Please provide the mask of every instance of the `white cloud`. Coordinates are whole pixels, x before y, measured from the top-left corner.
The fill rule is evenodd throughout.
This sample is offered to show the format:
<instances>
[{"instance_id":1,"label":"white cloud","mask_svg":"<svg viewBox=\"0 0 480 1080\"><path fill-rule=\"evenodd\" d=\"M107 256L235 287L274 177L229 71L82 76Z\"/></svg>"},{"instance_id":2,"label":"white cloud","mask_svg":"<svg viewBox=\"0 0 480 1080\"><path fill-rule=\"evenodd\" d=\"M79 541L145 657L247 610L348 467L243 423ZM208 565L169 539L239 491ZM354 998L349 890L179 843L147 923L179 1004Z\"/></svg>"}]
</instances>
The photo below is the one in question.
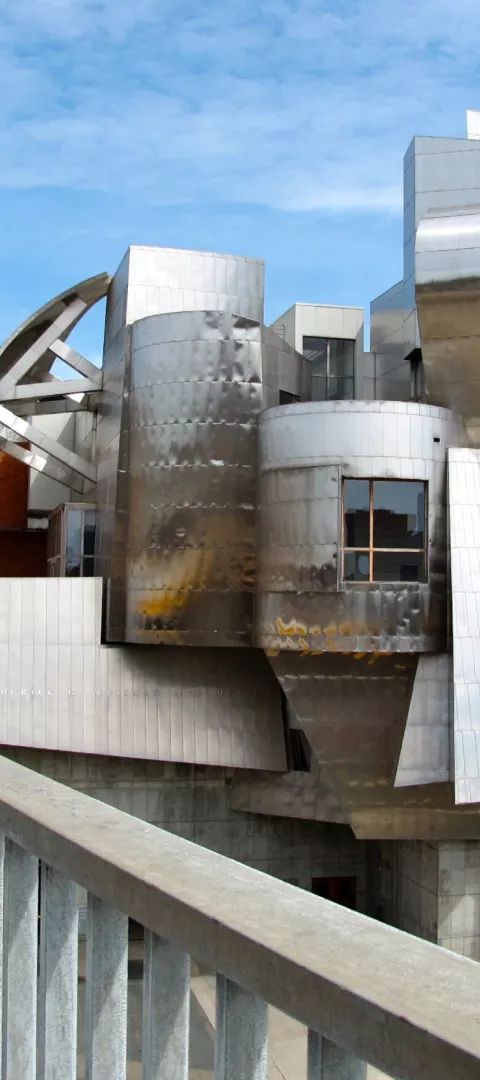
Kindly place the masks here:
<instances>
[{"instance_id":1,"label":"white cloud","mask_svg":"<svg viewBox=\"0 0 480 1080\"><path fill-rule=\"evenodd\" d=\"M400 7L386 0L267 0L246 4L241 0L173 3L167 0L20 0L14 5L0 0L0 91L7 106L0 128L0 186L14 188L52 187L125 193L157 205L190 202L255 203L296 212L401 211L401 155L414 132L460 134L463 109L476 103L464 94L476 86L478 1L404 0Z\"/></svg>"}]
</instances>

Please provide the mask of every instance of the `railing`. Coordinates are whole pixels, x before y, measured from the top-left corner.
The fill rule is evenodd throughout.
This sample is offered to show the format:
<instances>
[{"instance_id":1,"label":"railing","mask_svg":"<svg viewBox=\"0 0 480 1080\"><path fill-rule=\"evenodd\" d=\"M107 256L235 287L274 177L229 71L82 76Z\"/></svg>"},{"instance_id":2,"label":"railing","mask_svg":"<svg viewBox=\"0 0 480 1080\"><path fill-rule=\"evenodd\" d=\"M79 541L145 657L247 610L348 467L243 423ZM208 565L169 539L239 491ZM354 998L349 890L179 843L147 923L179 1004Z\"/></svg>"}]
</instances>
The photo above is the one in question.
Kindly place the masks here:
<instances>
[{"instance_id":1,"label":"railing","mask_svg":"<svg viewBox=\"0 0 480 1080\"><path fill-rule=\"evenodd\" d=\"M72 1080L77 1074L78 883L88 891L85 1031L86 1073L89 1080L124 1080L126 1073L128 915L145 927L143 997L143 1080L188 1080L190 955L217 971L215 1080L263 1080L267 1072L267 1001L309 1027L308 1080L357 1080L365 1075L366 1060L399 1080L478 1080L480 1073L480 965L311 895L143 822L33 772L5 758L0 758L0 828L7 839L4 846L4 887L2 1071L3 1080ZM40 944L38 930L38 860L41 864L40 903Z\"/></svg>"}]
</instances>

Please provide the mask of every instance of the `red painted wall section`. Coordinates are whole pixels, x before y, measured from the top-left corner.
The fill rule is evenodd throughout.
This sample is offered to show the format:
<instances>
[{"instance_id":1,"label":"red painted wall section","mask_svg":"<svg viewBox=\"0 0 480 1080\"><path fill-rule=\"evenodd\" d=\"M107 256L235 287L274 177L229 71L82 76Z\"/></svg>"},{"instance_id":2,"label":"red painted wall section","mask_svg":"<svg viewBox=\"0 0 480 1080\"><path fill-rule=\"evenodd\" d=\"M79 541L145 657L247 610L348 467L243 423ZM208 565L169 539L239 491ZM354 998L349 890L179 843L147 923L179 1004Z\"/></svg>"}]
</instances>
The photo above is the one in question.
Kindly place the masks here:
<instances>
[{"instance_id":1,"label":"red painted wall section","mask_svg":"<svg viewBox=\"0 0 480 1080\"><path fill-rule=\"evenodd\" d=\"M47 576L46 550L46 530L27 530L28 503L29 467L0 450L0 577L14 577Z\"/></svg>"},{"instance_id":2,"label":"red painted wall section","mask_svg":"<svg viewBox=\"0 0 480 1080\"><path fill-rule=\"evenodd\" d=\"M28 466L1 451L0 456L0 529L26 529L27 524L29 472Z\"/></svg>"},{"instance_id":3,"label":"red painted wall section","mask_svg":"<svg viewBox=\"0 0 480 1080\"><path fill-rule=\"evenodd\" d=\"M43 577L47 575L46 530L0 530L0 577Z\"/></svg>"}]
</instances>

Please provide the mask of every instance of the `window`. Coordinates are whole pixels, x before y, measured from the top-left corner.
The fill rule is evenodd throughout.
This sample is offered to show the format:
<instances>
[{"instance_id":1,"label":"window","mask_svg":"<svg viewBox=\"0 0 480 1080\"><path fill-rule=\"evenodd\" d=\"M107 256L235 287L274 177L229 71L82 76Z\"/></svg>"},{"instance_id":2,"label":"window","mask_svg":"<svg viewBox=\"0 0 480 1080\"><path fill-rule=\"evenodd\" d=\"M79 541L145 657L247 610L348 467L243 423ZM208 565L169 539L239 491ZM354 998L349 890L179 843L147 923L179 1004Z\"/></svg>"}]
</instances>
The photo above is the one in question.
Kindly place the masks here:
<instances>
[{"instance_id":1,"label":"window","mask_svg":"<svg viewBox=\"0 0 480 1080\"><path fill-rule=\"evenodd\" d=\"M353 910L356 910L356 878L352 876L333 877L312 878L312 893L316 895L342 905Z\"/></svg>"},{"instance_id":2,"label":"window","mask_svg":"<svg viewBox=\"0 0 480 1080\"><path fill-rule=\"evenodd\" d=\"M95 515L95 510L85 508L77 509L70 508L66 513L66 576L93 576L94 567Z\"/></svg>"},{"instance_id":3,"label":"window","mask_svg":"<svg viewBox=\"0 0 480 1080\"><path fill-rule=\"evenodd\" d=\"M303 337L303 354L312 364L312 400L330 400L353 399L354 393L354 348L355 344L354 340L312 337Z\"/></svg>"},{"instance_id":4,"label":"window","mask_svg":"<svg viewBox=\"0 0 480 1080\"><path fill-rule=\"evenodd\" d=\"M421 481L344 479L343 486L343 580L353 582L390 581L395 582L426 581L426 484Z\"/></svg>"},{"instance_id":5,"label":"window","mask_svg":"<svg viewBox=\"0 0 480 1080\"><path fill-rule=\"evenodd\" d=\"M56 509L50 517L47 544L49 576L94 576L95 509L87 504L65 504Z\"/></svg>"}]
</instances>

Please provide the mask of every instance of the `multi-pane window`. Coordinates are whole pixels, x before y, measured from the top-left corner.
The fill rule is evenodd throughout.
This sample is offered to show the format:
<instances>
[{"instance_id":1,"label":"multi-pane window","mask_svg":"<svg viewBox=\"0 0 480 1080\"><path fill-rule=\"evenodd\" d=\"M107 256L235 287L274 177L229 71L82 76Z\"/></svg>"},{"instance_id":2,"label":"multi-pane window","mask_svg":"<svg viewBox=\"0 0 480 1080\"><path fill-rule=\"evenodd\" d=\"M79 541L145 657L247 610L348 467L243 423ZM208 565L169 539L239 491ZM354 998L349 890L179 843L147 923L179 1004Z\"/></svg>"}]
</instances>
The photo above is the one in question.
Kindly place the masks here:
<instances>
[{"instance_id":1,"label":"multi-pane window","mask_svg":"<svg viewBox=\"0 0 480 1080\"><path fill-rule=\"evenodd\" d=\"M303 336L303 354L312 364L312 400L325 400L354 399L354 347L356 343L352 340Z\"/></svg>"},{"instance_id":2,"label":"multi-pane window","mask_svg":"<svg viewBox=\"0 0 480 1080\"><path fill-rule=\"evenodd\" d=\"M91 509L76 509L70 508L66 516L66 561L65 572L66 576L93 576L94 570L95 515L95 511Z\"/></svg>"},{"instance_id":3,"label":"multi-pane window","mask_svg":"<svg viewBox=\"0 0 480 1080\"><path fill-rule=\"evenodd\" d=\"M357 582L382 581L402 582L426 580L426 484L420 481L400 480L372 480L351 478L343 480L343 580Z\"/></svg>"},{"instance_id":4,"label":"multi-pane window","mask_svg":"<svg viewBox=\"0 0 480 1080\"><path fill-rule=\"evenodd\" d=\"M58 509L50 516L48 535L48 576L94 576L95 520L96 516L95 509L87 504L66 504Z\"/></svg>"}]
</instances>

